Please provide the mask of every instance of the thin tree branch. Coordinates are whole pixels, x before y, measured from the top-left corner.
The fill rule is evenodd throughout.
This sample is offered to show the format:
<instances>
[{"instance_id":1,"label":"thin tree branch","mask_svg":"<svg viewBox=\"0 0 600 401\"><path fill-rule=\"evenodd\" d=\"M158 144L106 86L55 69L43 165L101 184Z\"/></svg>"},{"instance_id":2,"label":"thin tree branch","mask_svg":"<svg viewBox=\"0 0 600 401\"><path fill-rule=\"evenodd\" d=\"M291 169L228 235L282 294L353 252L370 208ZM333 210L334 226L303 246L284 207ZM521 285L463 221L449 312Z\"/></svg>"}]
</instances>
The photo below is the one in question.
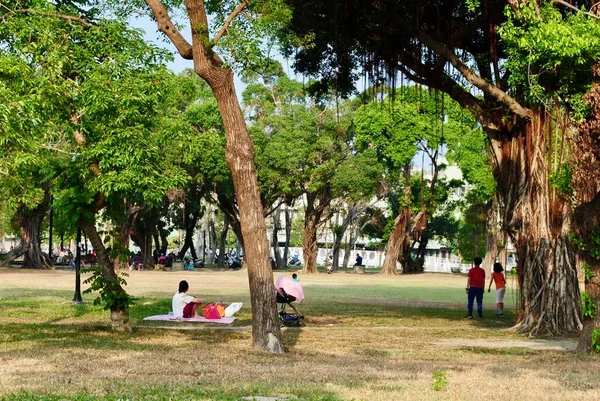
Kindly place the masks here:
<instances>
[{"instance_id":1,"label":"thin tree branch","mask_svg":"<svg viewBox=\"0 0 600 401\"><path fill-rule=\"evenodd\" d=\"M523 118L530 118L533 114L531 110L522 106L513 98L499 88L480 77L476 74L456 56L454 52L443 44L436 41L420 30L416 36L430 49L439 55L447 59L463 76L466 80L481 90L505 105L516 115Z\"/></svg>"},{"instance_id":2,"label":"thin tree branch","mask_svg":"<svg viewBox=\"0 0 600 401\"><path fill-rule=\"evenodd\" d=\"M23 9L11 10L2 3L0 3L1 6L14 13L28 13L48 17L54 17L68 21L71 26L74 21L86 27L91 28L97 28L97 26L91 23L86 20L81 16L72 16L64 14L58 13L52 13L44 12L39 10L31 9Z\"/></svg>"},{"instance_id":3,"label":"thin tree branch","mask_svg":"<svg viewBox=\"0 0 600 401\"><path fill-rule=\"evenodd\" d=\"M554 0L552 1L556 4L562 5L576 11L576 12L580 12L588 16L598 19L600 19L600 16L589 12L584 11L562 0ZM597 5L595 5L591 7L593 8Z\"/></svg>"},{"instance_id":4,"label":"thin tree branch","mask_svg":"<svg viewBox=\"0 0 600 401\"><path fill-rule=\"evenodd\" d=\"M167 36L175 46L180 55L185 59L192 60L193 58L192 46L187 41L175 26L172 21L162 1L158 0L145 0L146 3L150 8L157 22L158 30Z\"/></svg>"},{"instance_id":5,"label":"thin tree branch","mask_svg":"<svg viewBox=\"0 0 600 401\"><path fill-rule=\"evenodd\" d=\"M492 117L494 110L485 109L481 101L460 85L445 73L435 73L429 69L419 60L407 54L399 54L400 62L399 67L407 77L417 83L423 84L429 87L443 91L464 108L471 112L482 125L493 130L498 130L496 119Z\"/></svg>"},{"instance_id":6,"label":"thin tree branch","mask_svg":"<svg viewBox=\"0 0 600 401\"><path fill-rule=\"evenodd\" d=\"M216 45L221 37L223 36L237 15L241 13L248 4L248 0L243 0L241 4L228 16L225 22L219 31L212 40L211 43L214 45Z\"/></svg>"}]
</instances>

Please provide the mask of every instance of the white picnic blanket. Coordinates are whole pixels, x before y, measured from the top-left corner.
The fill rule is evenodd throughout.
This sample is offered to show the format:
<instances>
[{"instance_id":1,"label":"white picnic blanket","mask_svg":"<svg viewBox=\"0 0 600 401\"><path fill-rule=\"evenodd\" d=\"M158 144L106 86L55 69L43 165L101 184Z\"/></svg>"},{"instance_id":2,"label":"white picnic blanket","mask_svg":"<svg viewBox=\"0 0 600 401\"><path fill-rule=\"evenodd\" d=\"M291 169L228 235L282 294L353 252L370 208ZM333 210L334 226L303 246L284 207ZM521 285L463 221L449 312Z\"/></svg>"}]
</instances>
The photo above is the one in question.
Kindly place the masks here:
<instances>
[{"instance_id":1,"label":"white picnic blanket","mask_svg":"<svg viewBox=\"0 0 600 401\"><path fill-rule=\"evenodd\" d=\"M203 317L195 318L181 318L179 319L171 315L165 314L163 315L157 315L146 317L142 320L153 321L171 321L178 322L176 321L185 322L199 322L208 323L229 324L233 323L236 319L235 317L223 317L220 319L207 319Z\"/></svg>"}]
</instances>

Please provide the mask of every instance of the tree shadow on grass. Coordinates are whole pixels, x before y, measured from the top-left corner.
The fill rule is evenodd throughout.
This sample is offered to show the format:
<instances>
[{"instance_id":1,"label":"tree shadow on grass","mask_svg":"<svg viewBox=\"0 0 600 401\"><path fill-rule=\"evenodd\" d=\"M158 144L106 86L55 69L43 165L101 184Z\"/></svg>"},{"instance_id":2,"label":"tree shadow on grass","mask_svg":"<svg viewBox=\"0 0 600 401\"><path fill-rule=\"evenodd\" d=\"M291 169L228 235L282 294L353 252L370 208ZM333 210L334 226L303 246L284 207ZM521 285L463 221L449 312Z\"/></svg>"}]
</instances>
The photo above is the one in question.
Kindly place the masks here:
<instances>
[{"instance_id":1,"label":"tree shadow on grass","mask_svg":"<svg viewBox=\"0 0 600 401\"><path fill-rule=\"evenodd\" d=\"M305 304L305 312L310 326L324 326L352 324L358 321L366 326L389 325L414 325L414 322L420 322L425 326L430 325L430 322L435 321L437 325L445 325L450 324L454 325L467 323L476 327L496 329L505 329L514 325L516 316L512 311L505 311L504 317L495 317L495 311L483 310L490 316L483 319L476 318L471 320L464 319L466 311L465 306L455 305L443 305L437 306L435 302L422 302L418 305L413 302L405 303L400 299L394 302L370 303L346 302L338 300L322 304Z\"/></svg>"}]
</instances>

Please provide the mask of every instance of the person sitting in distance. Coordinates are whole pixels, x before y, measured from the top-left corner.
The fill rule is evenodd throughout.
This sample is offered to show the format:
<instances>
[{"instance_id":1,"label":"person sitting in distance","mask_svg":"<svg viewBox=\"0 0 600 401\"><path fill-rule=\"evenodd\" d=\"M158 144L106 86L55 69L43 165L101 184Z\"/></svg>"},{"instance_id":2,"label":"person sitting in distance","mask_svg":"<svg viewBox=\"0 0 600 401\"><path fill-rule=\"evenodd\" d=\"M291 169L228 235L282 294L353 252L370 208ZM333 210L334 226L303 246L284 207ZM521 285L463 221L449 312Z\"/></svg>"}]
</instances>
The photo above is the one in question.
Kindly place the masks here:
<instances>
[{"instance_id":1,"label":"person sitting in distance","mask_svg":"<svg viewBox=\"0 0 600 401\"><path fill-rule=\"evenodd\" d=\"M362 257L359 253L358 255L357 253L355 266L361 266L362 264Z\"/></svg>"},{"instance_id":2,"label":"person sitting in distance","mask_svg":"<svg viewBox=\"0 0 600 401\"><path fill-rule=\"evenodd\" d=\"M198 298L191 295L187 294L189 288L189 284L183 279L179 284L178 292L173 296L172 303L172 307L173 315L177 318L197 318L202 316L198 314L198 309L202 302Z\"/></svg>"}]
</instances>

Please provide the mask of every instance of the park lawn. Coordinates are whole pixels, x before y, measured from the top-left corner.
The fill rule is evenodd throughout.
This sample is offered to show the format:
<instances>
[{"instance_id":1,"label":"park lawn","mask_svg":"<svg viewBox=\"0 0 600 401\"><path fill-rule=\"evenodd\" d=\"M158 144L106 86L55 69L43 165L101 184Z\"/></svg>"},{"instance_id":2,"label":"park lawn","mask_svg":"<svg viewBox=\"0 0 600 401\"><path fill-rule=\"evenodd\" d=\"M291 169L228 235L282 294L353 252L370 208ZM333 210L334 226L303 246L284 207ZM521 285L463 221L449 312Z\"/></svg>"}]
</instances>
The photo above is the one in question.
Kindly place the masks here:
<instances>
[{"instance_id":1,"label":"park lawn","mask_svg":"<svg viewBox=\"0 0 600 401\"><path fill-rule=\"evenodd\" d=\"M493 294L485 294L485 320L464 320L465 277L456 275L423 275L391 278L368 274L360 275L345 273L300 276L307 298L299 307L308 319L306 328L284 328L285 355L268 355L252 348L247 272L210 269L187 272L130 272L127 290L138 299L130 312L134 329L132 333L116 333L108 329L108 313L92 303L93 297L84 294L85 305L72 306L74 273L67 271L31 271L0 268L0 400L240 400L252 396L268 396L283 400L391 400L408 399L433 400L504 399L597 400L600 388L599 357L581 360L571 352L520 347L520 343L529 341L509 329L514 319L515 292L510 281L506 300L508 313L503 319L494 317ZM191 293L206 301L245 302L237 321L227 329L201 324L143 321L144 316L169 312L171 297L181 279L189 280ZM557 341L542 339L536 342L551 345Z\"/></svg>"}]
</instances>

